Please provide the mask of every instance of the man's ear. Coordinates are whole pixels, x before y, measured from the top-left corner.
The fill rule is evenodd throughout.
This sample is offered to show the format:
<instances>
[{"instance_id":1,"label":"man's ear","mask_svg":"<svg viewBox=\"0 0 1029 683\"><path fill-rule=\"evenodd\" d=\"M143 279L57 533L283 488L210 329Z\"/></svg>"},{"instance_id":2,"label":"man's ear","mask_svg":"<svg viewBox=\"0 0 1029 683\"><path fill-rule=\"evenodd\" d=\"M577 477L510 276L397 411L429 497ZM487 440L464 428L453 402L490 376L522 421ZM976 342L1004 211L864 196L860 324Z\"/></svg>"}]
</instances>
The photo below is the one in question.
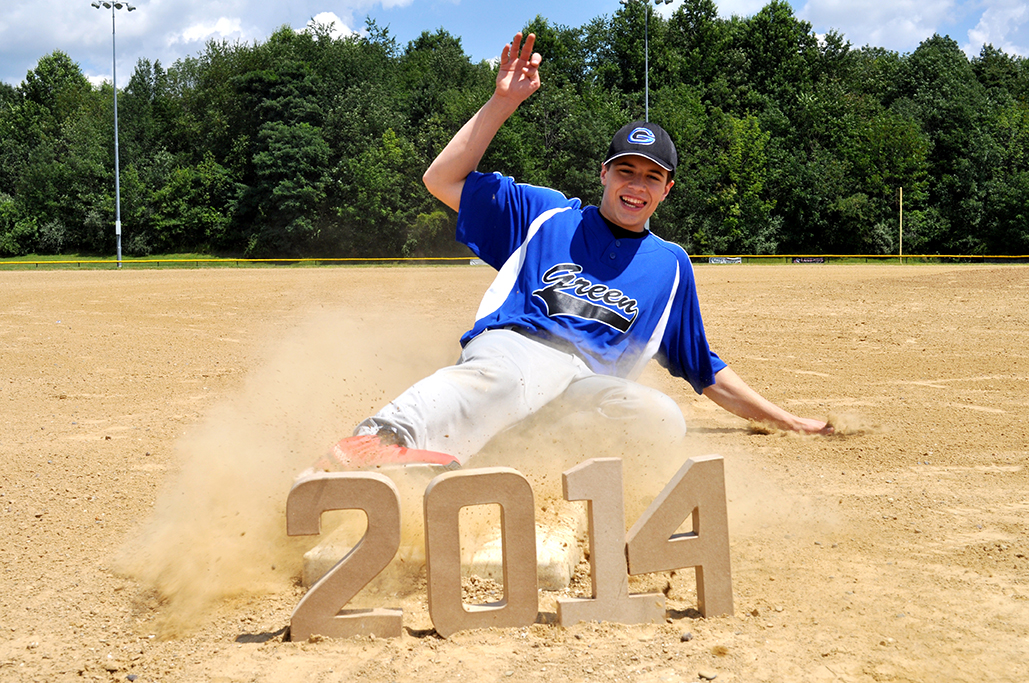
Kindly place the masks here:
<instances>
[{"instance_id":1,"label":"man's ear","mask_svg":"<svg viewBox=\"0 0 1029 683\"><path fill-rule=\"evenodd\" d=\"M600 179L602 186L606 184L606 179L609 166L601 163L600 175Z\"/></svg>"},{"instance_id":2,"label":"man's ear","mask_svg":"<svg viewBox=\"0 0 1029 683\"><path fill-rule=\"evenodd\" d=\"M666 199L671 190L675 183L675 180L669 180L666 186L662 200Z\"/></svg>"}]
</instances>

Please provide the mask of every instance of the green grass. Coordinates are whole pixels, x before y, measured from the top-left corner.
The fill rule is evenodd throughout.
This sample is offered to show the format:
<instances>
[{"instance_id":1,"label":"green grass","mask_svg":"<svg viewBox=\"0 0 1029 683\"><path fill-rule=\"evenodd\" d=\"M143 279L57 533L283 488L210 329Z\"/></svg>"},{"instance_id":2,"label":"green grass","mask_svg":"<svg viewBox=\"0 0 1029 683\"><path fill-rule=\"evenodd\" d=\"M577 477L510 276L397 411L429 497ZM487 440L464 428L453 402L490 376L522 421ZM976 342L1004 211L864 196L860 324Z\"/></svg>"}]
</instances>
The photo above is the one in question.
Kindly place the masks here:
<instances>
[{"instance_id":1,"label":"green grass","mask_svg":"<svg viewBox=\"0 0 1029 683\"><path fill-rule=\"evenodd\" d=\"M387 258L383 259L287 258L253 259L224 257L187 253L155 255L144 257L130 257L122 255L122 269L215 268L279 267L356 266L417 264L450 265L467 265L471 257L461 257L434 259L419 259ZM101 270L116 269L118 265L116 256L100 256L67 254L58 256L47 256L31 255L19 257L0 259L0 270Z\"/></svg>"},{"instance_id":2,"label":"green grass","mask_svg":"<svg viewBox=\"0 0 1029 683\"><path fill-rule=\"evenodd\" d=\"M30 255L12 258L0 259L0 270L18 270L41 269L51 270L64 269L83 269L102 270L118 268L116 256L102 256L73 254L57 255ZM225 261L211 262L212 256L197 254L171 254L143 258L123 257L121 266L135 268L157 268L175 265L181 267L197 267L202 264L214 266L235 265L235 261Z\"/></svg>"},{"instance_id":3,"label":"green grass","mask_svg":"<svg viewBox=\"0 0 1029 683\"><path fill-rule=\"evenodd\" d=\"M377 266L422 265L453 266L468 264L472 256L443 258L393 258L373 259L304 258L252 259L211 256L206 254L181 253L122 258L122 268L137 270L217 268L317 267L322 266L372 267ZM0 271L57 270L115 270L118 266L116 256L103 256L68 254L59 256L45 255L32 255L0 259ZM1024 263L1028 257L962 256L937 256L913 255L903 257L903 265L938 264ZM900 265L898 256L825 255L825 264L838 265L867 264ZM777 265L792 264L793 255L759 257L743 255L743 265ZM707 265L708 255L690 255L695 265ZM796 264L814 266L823 264Z\"/></svg>"}]
</instances>

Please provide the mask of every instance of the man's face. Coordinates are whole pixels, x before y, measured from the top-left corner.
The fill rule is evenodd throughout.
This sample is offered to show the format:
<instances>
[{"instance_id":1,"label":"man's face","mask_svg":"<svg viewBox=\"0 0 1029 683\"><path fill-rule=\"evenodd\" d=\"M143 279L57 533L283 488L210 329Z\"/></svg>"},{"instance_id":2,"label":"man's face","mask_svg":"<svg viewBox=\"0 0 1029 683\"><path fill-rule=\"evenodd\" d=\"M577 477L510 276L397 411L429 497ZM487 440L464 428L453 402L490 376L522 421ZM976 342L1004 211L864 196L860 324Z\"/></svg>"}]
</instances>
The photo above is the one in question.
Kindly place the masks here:
<instances>
[{"instance_id":1,"label":"man's face","mask_svg":"<svg viewBox=\"0 0 1029 683\"><path fill-rule=\"evenodd\" d=\"M636 155L628 155L617 158L607 166L602 166L601 179L604 190L600 208L601 214L611 222L623 228L636 232L643 232L647 221L656 209L659 203L664 200L674 183L669 177L668 171L649 159Z\"/></svg>"}]
</instances>

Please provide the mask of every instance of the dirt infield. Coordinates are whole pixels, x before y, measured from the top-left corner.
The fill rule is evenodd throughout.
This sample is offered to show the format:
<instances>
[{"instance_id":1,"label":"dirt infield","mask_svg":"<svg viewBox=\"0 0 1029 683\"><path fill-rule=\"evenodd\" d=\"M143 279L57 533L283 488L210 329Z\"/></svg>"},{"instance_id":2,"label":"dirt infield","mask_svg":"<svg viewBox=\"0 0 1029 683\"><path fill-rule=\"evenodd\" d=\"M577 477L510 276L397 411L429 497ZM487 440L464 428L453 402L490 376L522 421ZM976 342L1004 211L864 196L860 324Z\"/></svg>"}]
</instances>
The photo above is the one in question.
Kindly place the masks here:
<instances>
[{"instance_id":1,"label":"dirt infield","mask_svg":"<svg viewBox=\"0 0 1029 683\"><path fill-rule=\"evenodd\" d=\"M736 615L708 620L696 617L692 571L634 579L633 590L666 590L669 622L659 626L586 625L463 632L443 641L431 632L420 568L406 567L404 582L379 582L360 597L369 606L404 607L405 634L399 638L283 642L291 611L303 592L297 581L301 553L317 539L285 539L283 509L293 476L357 422L421 376L457 357L457 343L493 273L486 267L378 269L355 268L52 272L0 272L0 567L0 681L422 681L695 681L702 672L724 681L1009 681L1029 681L1029 268L1018 266L702 266L696 272L711 346L763 395L803 415L832 418L841 432L828 439L755 431L652 366L644 378L679 401L691 428L688 451L667 456L674 465L690 455L717 453L726 457ZM563 465L535 456L517 466L529 468L542 507ZM541 613L552 616L555 595L541 595Z\"/></svg>"}]
</instances>

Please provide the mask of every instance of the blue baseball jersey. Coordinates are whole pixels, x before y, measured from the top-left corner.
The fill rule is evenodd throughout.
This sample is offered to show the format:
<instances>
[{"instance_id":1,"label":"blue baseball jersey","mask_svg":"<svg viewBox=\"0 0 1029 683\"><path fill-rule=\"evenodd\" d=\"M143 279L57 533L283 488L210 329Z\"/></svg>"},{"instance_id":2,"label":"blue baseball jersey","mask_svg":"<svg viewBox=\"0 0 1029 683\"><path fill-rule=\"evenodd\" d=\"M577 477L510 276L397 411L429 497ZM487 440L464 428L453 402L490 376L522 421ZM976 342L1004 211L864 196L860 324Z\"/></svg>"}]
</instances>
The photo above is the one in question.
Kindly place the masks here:
<instances>
[{"instance_id":1,"label":"blue baseball jersey","mask_svg":"<svg viewBox=\"0 0 1029 683\"><path fill-rule=\"evenodd\" d=\"M714 374L727 365L708 347L696 292L692 264L683 248L649 233L643 238L615 238L595 206L586 206L554 190L522 184L499 174L472 173L463 185L456 237L499 273L479 304L475 325L461 339L462 346L485 330L515 326L524 329L528 334L570 345L594 372L635 379L654 356L673 374L686 379L698 393L714 382Z\"/></svg>"}]
</instances>

